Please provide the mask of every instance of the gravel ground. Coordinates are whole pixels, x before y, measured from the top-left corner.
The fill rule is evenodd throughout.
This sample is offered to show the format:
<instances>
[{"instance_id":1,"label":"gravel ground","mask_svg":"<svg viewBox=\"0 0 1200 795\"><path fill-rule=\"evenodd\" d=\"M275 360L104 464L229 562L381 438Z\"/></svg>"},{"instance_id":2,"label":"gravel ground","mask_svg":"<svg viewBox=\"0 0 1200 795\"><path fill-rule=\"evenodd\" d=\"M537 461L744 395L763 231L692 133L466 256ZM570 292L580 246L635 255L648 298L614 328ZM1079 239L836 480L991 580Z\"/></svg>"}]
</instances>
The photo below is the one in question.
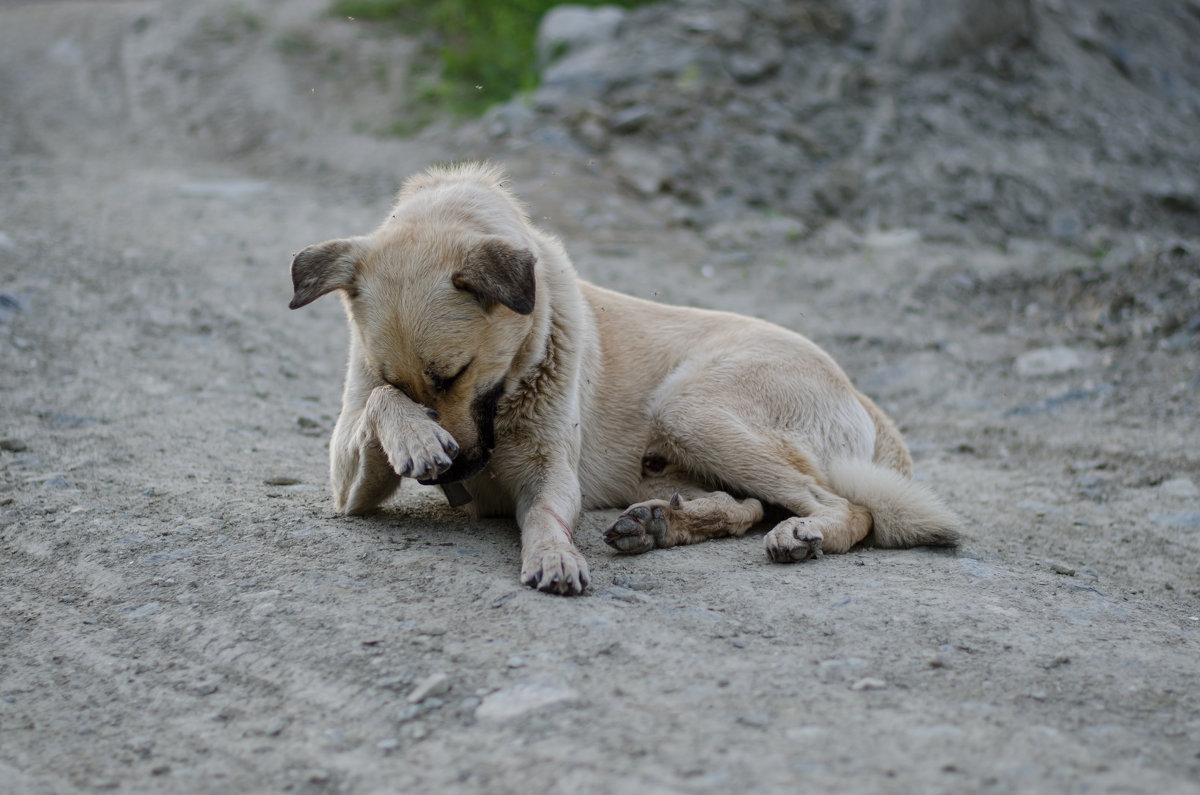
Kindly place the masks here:
<instances>
[{"instance_id":1,"label":"gravel ground","mask_svg":"<svg viewBox=\"0 0 1200 795\"><path fill-rule=\"evenodd\" d=\"M0 792L583 792L1200 792L1200 374L1200 250L1184 193L1171 212L1100 218L1109 206L1151 207L1138 180L1075 217L1083 231L1066 236L1020 219L993 236L934 200L918 216L871 221L869 179L844 213L730 204L630 184L629 163L574 137L579 129L546 109L500 130L519 106L402 141L362 133L387 116L414 45L318 17L320 2L260 2L232 6L146 2L0 4ZM591 566L594 587L582 598L547 597L518 585L516 527L508 521L469 522L433 491L409 484L381 515L350 520L333 514L326 473L327 440L338 409L347 328L335 301L288 313L290 253L313 241L373 228L402 178L434 161L464 156L502 160L541 224L561 235L585 278L640 296L751 313L791 326L819 341L904 428L924 479L966 518L968 540L957 552L860 550L791 567L768 563L757 531L745 537L621 558L599 538L617 512L586 513L575 535ZM1189 156L1171 118L1143 114L1146 181ZM638 30L708 6L681 4L640 11ZM919 73L971 98L957 65ZM1037 47L1000 51L1048 81ZM1087 3L1034 3L1046 15L1086 15ZM944 173L920 171L933 197L953 194ZM620 142L653 160L660 140ZM1152 3L1138 29L1165 24ZM384 62L393 79L371 82Z\"/></svg>"}]
</instances>

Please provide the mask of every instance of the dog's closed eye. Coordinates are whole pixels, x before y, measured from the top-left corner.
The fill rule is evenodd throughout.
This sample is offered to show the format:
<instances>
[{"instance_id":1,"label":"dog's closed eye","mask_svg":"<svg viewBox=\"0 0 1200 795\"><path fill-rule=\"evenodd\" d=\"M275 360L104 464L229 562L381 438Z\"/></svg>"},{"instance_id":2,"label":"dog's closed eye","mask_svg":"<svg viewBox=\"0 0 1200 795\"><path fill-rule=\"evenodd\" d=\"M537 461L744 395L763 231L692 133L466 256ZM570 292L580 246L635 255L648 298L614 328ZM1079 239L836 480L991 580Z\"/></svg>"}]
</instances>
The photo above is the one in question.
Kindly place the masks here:
<instances>
[{"instance_id":1,"label":"dog's closed eye","mask_svg":"<svg viewBox=\"0 0 1200 795\"><path fill-rule=\"evenodd\" d=\"M461 377L470 366L473 361L473 358L451 375L445 375L439 374L433 366L426 370L426 375L435 391L440 394L449 391L457 380Z\"/></svg>"}]
</instances>

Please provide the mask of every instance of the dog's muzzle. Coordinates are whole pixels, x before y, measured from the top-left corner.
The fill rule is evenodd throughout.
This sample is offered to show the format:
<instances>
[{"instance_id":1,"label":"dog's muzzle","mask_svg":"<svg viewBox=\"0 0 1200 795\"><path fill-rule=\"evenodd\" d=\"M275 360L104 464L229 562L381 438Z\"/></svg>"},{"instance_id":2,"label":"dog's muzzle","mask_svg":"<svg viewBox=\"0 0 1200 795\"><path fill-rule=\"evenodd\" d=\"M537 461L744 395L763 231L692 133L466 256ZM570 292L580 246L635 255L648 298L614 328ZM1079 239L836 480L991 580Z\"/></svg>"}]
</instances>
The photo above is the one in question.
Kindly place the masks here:
<instances>
[{"instance_id":1,"label":"dog's muzzle","mask_svg":"<svg viewBox=\"0 0 1200 795\"><path fill-rule=\"evenodd\" d=\"M483 394L476 397L472 405L472 415L476 427L478 444L467 450L460 449L451 466L435 478L417 481L424 485L445 485L458 483L473 477L483 470L490 461L495 445L495 423L499 402L503 394L504 384L500 382Z\"/></svg>"}]
</instances>

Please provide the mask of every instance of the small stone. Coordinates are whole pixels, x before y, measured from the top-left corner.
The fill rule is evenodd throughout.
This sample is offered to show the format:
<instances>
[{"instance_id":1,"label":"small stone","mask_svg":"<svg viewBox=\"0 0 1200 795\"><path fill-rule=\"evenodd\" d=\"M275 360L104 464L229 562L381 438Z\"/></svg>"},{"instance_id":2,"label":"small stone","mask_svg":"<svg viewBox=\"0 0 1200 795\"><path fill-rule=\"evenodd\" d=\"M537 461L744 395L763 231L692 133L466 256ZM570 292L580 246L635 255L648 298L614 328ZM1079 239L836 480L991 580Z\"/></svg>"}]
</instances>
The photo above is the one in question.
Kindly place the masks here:
<instances>
[{"instance_id":1,"label":"small stone","mask_svg":"<svg viewBox=\"0 0 1200 795\"><path fill-rule=\"evenodd\" d=\"M251 617L260 618L269 616L276 612L276 605L272 602L264 602L254 606L250 612Z\"/></svg>"},{"instance_id":2,"label":"small stone","mask_svg":"<svg viewBox=\"0 0 1200 795\"><path fill-rule=\"evenodd\" d=\"M266 485L273 486L288 486L300 484L301 480L297 478L285 476L278 476L266 479L262 482Z\"/></svg>"},{"instance_id":3,"label":"small stone","mask_svg":"<svg viewBox=\"0 0 1200 795\"><path fill-rule=\"evenodd\" d=\"M28 448L27 443L23 440L16 438L8 438L0 440L0 449L11 452L25 452Z\"/></svg>"},{"instance_id":4,"label":"small stone","mask_svg":"<svg viewBox=\"0 0 1200 795\"><path fill-rule=\"evenodd\" d=\"M539 25L536 38L536 47L540 64L545 65L598 43L614 38L627 12L623 9L611 5L593 8L572 4L554 6L544 15Z\"/></svg>"},{"instance_id":5,"label":"small stone","mask_svg":"<svg viewBox=\"0 0 1200 795\"><path fill-rule=\"evenodd\" d=\"M1190 499L1200 497L1200 490L1192 480L1186 477L1180 477L1167 480L1160 484L1159 488L1162 493L1169 496Z\"/></svg>"},{"instance_id":6,"label":"small stone","mask_svg":"<svg viewBox=\"0 0 1200 795\"><path fill-rule=\"evenodd\" d=\"M886 681L876 678L867 677L859 680L852 684L850 688L853 691L878 690L886 689L888 685Z\"/></svg>"},{"instance_id":7,"label":"small stone","mask_svg":"<svg viewBox=\"0 0 1200 795\"><path fill-rule=\"evenodd\" d=\"M596 596L600 598L606 598L633 603L642 603L652 601L649 597L625 587L616 586L612 586L596 592Z\"/></svg>"},{"instance_id":8,"label":"small stone","mask_svg":"<svg viewBox=\"0 0 1200 795\"><path fill-rule=\"evenodd\" d=\"M376 745L377 749L386 753L393 751L400 746L400 742L396 739L392 738L388 738L380 741Z\"/></svg>"},{"instance_id":9,"label":"small stone","mask_svg":"<svg viewBox=\"0 0 1200 795\"><path fill-rule=\"evenodd\" d=\"M16 314L25 310L26 306L25 302L17 296L7 293L0 293L0 324L5 324L11 321Z\"/></svg>"},{"instance_id":10,"label":"small stone","mask_svg":"<svg viewBox=\"0 0 1200 795\"><path fill-rule=\"evenodd\" d=\"M1050 566L1051 570L1058 574L1066 576L1075 576L1076 570L1068 566L1058 563L1051 563Z\"/></svg>"},{"instance_id":11,"label":"small stone","mask_svg":"<svg viewBox=\"0 0 1200 795\"><path fill-rule=\"evenodd\" d=\"M525 663L523 659L519 656L514 655L508 659L506 664L508 668L513 669L524 667Z\"/></svg>"},{"instance_id":12,"label":"small stone","mask_svg":"<svg viewBox=\"0 0 1200 795\"><path fill-rule=\"evenodd\" d=\"M1153 513L1149 515L1150 520L1157 524L1188 529L1195 529L1200 528L1200 511L1182 511L1171 513Z\"/></svg>"},{"instance_id":13,"label":"small stone","mask_svg":"<svg viewBox=\"0 0 1200 795\"><path fill-rule=\"evenodd\" d=\"M192 693L197 696L203 697L211 695L217 692L218 688L218 683L210 680L205 682L199 682L194 684L191 689Z\"/></svg>"},{"instance_id":14,"label":"small stone","mask_svg":"<svg viewBox=\"0 0 1200 795\"><path fill-rule=\"evenodd\" d=\"M125 743L125 747L132 751L140 757L145 758L149 756L154 746L154 741L145 737L138 736L130 739Z\"/></svg>"},{"instance_id":15,"label":"small stone","mask_svg":"<svg viewBox=\"0 0 1200 795\"><path fill-rule=\"evenodd\" d=\"M300 428L305 430L316 429L320 427L320 423L318 420L305 416L297 417L297 424Z\"/></svg>"},{"instance_id":16,"label":"small stone","mask_svg":"<svg viewBox=\"0 0 1200 795\"><path fill-rule=\"evenodd\" d=\"M232 180L210 180L185 183L178 186L178 193L182 196L192 198L211 198L235 201L247 201L271 192L271 186L265 182L253 180Z\"/></svg>"},{"instance_id":17,"label":"small stone","mask_svg":"<svg viewBox=\"0 0 1200 795\"><path fill-rule=\"evenodd\" d=\"M649 107L637 105L615 112L609 119L610 126L613 131L619 133L630 133L635 132L642 127L653 115L653 111Z\"/></svg>"},{"instance_id":18,"label":"small stone","mask_svg":"<svg viewBox=\"0 0 1200 795\"><path fill-rule=\"evenodd\" d=\"M451 688L451 679L445 672L437 672L430 675L416 685L407 697L407 701L411 704L417 704L428 698L445 695Z\"/></svg>"},{"instance_id":19,"label":"small stone","mask_svg":"<svg viewBox=\"0 0 1200 795\"><path fill-rule=\"evenodd\" d=\"M622 182L643 197L650 197L659 193L667 181L668 175L667 169L661 158L645 150L628 147L615 149L611 156L611 160L617 168Z\"/></svg>"},{"instance_id":20,"label":"small stone","mask_svg":"<svg viewBox=\"0 0 1200 795\"><path fill-rule=\"evenodd\" d=\"M559 703L577 700L580 695L561 678L548 676L530 679L515 683L487 696L475 711L476 719L503 721Z\"/></svg>"},{"instance_id":21,"label":"small stone","mask_svg":"<svg viewBox=\"0 0 1200 795\"><path fill-rule=\"evenodd\" d=\"M1039 377L1059 375L1071 372L1083 368L1086 363L1085 357L1079 352L1073 349L1061 346L1056 346L1026 352L1017 357L1014 363L1015 372L1022 377Z\"/></svg>"},{"instance_id":22,"label":"small stone","mask_svg":"<svg viewBox=\"0 0 1200 795\"><path fill-rule=\"evenodd\" d=\"M419 635L435 637L445 635L447 631L446 627L439 625L424 625L416 629L415 633Z\"/></svg>"}]
</instances>

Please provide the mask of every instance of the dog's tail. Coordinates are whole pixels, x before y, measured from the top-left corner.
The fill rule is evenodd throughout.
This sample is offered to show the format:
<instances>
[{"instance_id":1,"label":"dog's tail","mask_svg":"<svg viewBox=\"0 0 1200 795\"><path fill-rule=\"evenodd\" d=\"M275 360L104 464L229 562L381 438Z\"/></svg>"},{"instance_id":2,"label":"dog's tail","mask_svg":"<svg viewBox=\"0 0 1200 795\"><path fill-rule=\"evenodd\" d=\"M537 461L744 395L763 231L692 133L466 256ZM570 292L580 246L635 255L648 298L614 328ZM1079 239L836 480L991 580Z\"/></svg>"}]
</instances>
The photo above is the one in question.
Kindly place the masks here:
<instances>
[{"instance_id":1,"label":"dog's tail","mask_svg":"<svg viewBox=\"0 0 1200 795\"><path fill-rule=\"evenodd\" d=\"M873 530L864 543L884 548L905 548L917 546L956 546L960 538L961 520L924 486L897 472L871 461L836 461L825 473L831 490L853 503L867 508L873 516Z\"/></svg>"}]
</instances>

